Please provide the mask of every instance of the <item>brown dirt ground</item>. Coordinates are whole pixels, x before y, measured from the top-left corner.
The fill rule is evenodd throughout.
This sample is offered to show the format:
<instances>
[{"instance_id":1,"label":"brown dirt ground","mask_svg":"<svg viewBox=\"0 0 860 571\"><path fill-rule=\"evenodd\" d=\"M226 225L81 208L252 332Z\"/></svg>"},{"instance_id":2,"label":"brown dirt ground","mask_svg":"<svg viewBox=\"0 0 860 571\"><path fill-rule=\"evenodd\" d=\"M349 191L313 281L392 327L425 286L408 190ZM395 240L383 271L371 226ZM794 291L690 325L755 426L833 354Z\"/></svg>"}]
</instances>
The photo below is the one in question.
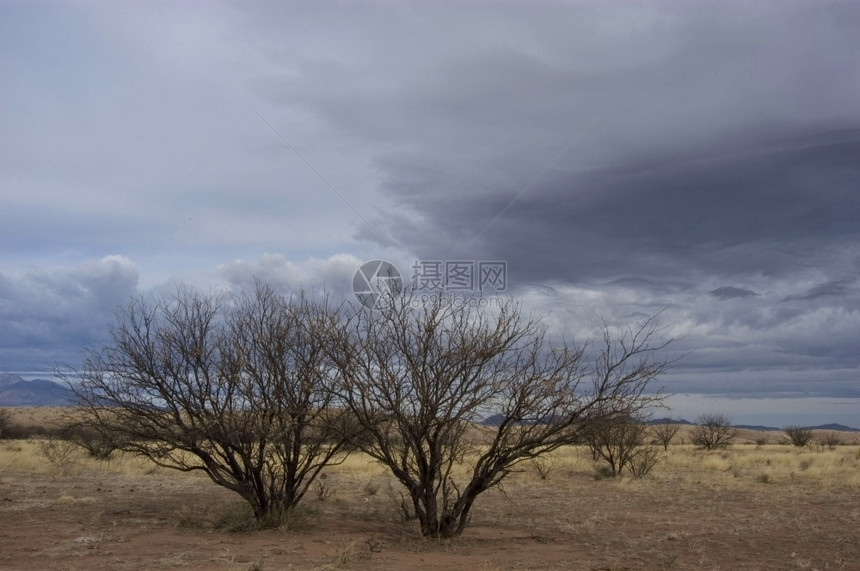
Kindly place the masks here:
<instances>
[{"instance_id":1,"label":"brown dirt ground","mask_svg":"<svg viewBox=\"0 0 860 571\"><path fill-rule=\"evenodd\" d=\"M392 491L384 485L374 495L367 495L368 474L333 473L324 481L335 495L321 502L313 489L304 503L315 513L298 531L230 532L212 524L222 514L235 513L236 497L201 478L162 472L136 476L94 471L68 476L53 476L7 470L0 472L0 568L7 569L330 569L573 569L600 570L645 569L860 569L860 496L856 487L822 486L803 481L761 483L750 477L722 480L687 474L637 480L596 480L587 473L567 469L554 472L544 481L531 472L511 474L503 489L489 492L480 498L464 537L439 543L418 538L414 523L401 521Z\"/></svg>"}]
</instances>

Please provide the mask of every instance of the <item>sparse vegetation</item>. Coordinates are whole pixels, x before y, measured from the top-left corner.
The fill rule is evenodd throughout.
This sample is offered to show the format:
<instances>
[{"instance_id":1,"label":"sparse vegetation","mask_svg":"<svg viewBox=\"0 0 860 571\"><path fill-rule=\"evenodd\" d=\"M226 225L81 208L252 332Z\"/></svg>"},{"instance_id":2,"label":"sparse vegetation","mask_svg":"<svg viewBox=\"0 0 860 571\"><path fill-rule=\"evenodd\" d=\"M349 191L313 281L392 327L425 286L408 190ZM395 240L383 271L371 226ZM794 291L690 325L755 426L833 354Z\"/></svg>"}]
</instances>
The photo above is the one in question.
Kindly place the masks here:
<instances>
[{"instance_id":1,"label":"sparse vegetation","mask_svg":"<svg viewBox=\"0 0 860 571\"><path fill-rule=\"evenodd\" d=\"M366 481L362 488L366 497L376 496L381 486L380 479L375 477L372 477Z\"/></svg>"},{"instance_id":2,"label":"sparse vegetation","mask_svg":"<svg viewBox=\"0 0 860 571\"><path fill-rule=\"evenodd\" d=\"M825 446L832 450L841 445L842 444L842 440L836 432L830 431L821 438L821 443Z\"/></svg>"},{"instance_id":3,"label":"sparse vegetation","mask_svg":"<svg viewBox=\"0 0 860 571\"><path fill-rule=\"evenodd\" d=\"M75 455L74 455L76 446L70 441L53 436L38 440L39 452L42 457L50 464L56 467L62 473L67 473L73 466Z\"/></svg>"},{"instance_id":4,"label":"sparse vegetation","mask_svg":"<svg viewBox=\"0 0 860 571\"><path fill-rule=\"evenodd\" d=\"M146 458L163 467L188 472L204 472L213 482L238 494L251 505L259 527L278 527L288 512L297 505L322 469L343 459L345 442L352 436L345 413L333 405L322 348L310 332L322 309L302 299L287 300L259 283L252 293L229 298L212 294L202 295L180 287L173 298L151 302L138 297L118 313L109 345L88 352L81 370L66 375L80 403L75 425L95 437L84 441L89 445L110 435L110 445Z\"/></svg>"},{"instance_id":5,"label":"sparse vegetation","mask_svg":"<svg viewBox=\"0 0 860 571\"><path fill-rule=\"evenodd\" d=\"M10 423L10 416L8 412L4 409L0 408L0 439L6 438L6 431Z\"/></svg>"},{"instance_id":6,"label":"sparse vegetation","mask_svg":"<svg viewBox=\"0 0 860 571\"><path fill-rule=\"evenodd\" d=\"M532 459L532 464L541 479L546 480L555 468L557 461L555 454L546 454Z\"/></svg>"},{"instance_id":7,"label":"sparse vegetation","mask_svg":"<svg viewBox=\"0 0 860 571\"><path fill-rule=\"evenodd\" d=\"M646 475L661 458L654 448L646 444L648 432L647 424L640 420L634 419L608 419L602 422L596 422L589 429L587 433L587 440L592 452L592 456L602 459L608 464L610 476L617 476L625 469L635 476L640 477Z\"/></svg>"},{"instance_id":8,"label":"sparse vegetation","mask_svg":"<svg viewBox=\"0 0 860 571\"><path fill-rule=\"evenodd\" d=\"M672 440L680 430L681 426L679 422L669 422L652 426L652 431L657 440L663 447L664 451L668 451L668 448Z\"/></svg>"},{"instance_id":9,"label":"sparse vegetation","mask_svg":"<svg viewBox=\"0 0 860 571\"><path fill-rule=\"evenodd\" d=\"M807 446L811 442L814 435L813 431L811 429L793 425L791 426L786 426L783 430L786 435L794 446L801 447Z\"/></svg>"},{"instance_id":10,"label":"sparse vegetation","mask_svg":"<svg viewBox=\"0 0 860 571\"><path fill-rule=\"evenodd\" d=\"M316 496L318 501L327 501L331 499L335 496L336 490L323 479L318 479L315 484L316 486Z\"/></svg>"},{"instance_id":11,"label":"sparse vegetation","mask_svg":"<svg viewBox=\"0 0 860 571\"><path fill-rule=\"evenodd\" d=\"M646 480L609 478L594 482L595 467L586 446L564 446L553 452L557 470L545 481L531 468L513 471L505 481L503 492L488 493L473 513L472 524L480 529L480 541L430 542L419 537L415 521L401 514L402 487L372 459L358 452L343 464L326 468L324 482L338 485L337 501L303 502L287 514L278 532L259 534L251 505L210 484L200 475L163 470L150 473L150 464L130 455L116 455L110 463L94 460L79 446L70 446L71 461L81 469L65 472L39 454L39 440L4 441L0 449L0 526L9 541L4 544L3 565L21 569L37 555L57 568L84 555L91 568L114 567L132 561L136 567L157 568L182 566L221 569L266 568L318 568L337 561L344 547L354 543L350 568L451 566L462 555L482 562L480 567L659 568L672 556L677 568L723 568L727 549L754 567L796 568L791 553L803 554L809 568L826 568L854 557L856 509L854 500L860 487L860 434L838 433L847 444L823 452L774 444L754 446L754 434L743 431L734 447L706 455L689 445L674 445ZM372 498L363 487L373 477L383 491ZM397 497L397 503L386 501L386 489ZM69 535L68 522L81 522ZM736 540L740 529L748 541ZM56 541L45 542L46 533Z\"/></svg>"},{"instance_id":12,"label":"sparse vegetation","mask_svg":"<svg viewBox=\"0 0 860 571\"><path fill-rule=\"evenodd\" d=\"M690 437L693 444L701 448L708 450L727 447L732 444L738 433L737 429L733 427L729 418L723 414L709 414L700 415L692 432Z\"/></svg>"},{"instance_id":13,"label":"sparse vegetation","mask_svg":"<svg viewBox=\"0 0 860 571\"><path fill-rule=\"evenodd\" d=\"M468 524L476 497L499 484L515 466L579 440L596 422L630 417L661 399L643 392L648 382L665 370L667 363L658 353L667 343L658 339L653 320L613 338L606 326L602 342L591 356L582 348L551 344L539 322L525 318L513 301L504 302L494 313L443 303L439 297L426 300L397 297L373 312L360 311L344 318L332 318L322 338L329 340L328 353L337 369L336 400L346 407L364 431L360 450L387 467L404 488L412 506L401 505L405 515L417 518L424 537L447 538L459 536ZM478 421L489 413L499 419L497 426L479 426Z\"/></svg>"},{"instance_id":14,"label":"sparse vegetation","mask_svg":"<svg viewBox=\"0 0 860 571\"><path fill-rule=\"evenodd\" d=\"M640 478L648 475L656 465L665 458L656 447L650 446L643 446L632 458L627 467L631 474L636 478Z\"/></svg>"}]
</instances>

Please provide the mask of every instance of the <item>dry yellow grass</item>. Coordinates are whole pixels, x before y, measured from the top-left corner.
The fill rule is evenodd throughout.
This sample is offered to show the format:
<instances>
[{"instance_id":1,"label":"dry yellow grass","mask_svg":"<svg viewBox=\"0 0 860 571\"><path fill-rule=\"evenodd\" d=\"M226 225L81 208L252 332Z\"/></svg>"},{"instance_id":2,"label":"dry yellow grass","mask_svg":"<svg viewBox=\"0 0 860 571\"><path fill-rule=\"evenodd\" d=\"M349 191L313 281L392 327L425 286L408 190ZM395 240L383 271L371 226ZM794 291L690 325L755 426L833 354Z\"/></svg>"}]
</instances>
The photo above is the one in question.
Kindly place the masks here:
<instances>
[{"instance_id":1,"label":"dry yellow grass","mask_svg":"<svg viewBox=\"0 0 860 571\"><path fill-rule=\"evenodd\" d=\"M247 569L258 563L264 568L322 568L340 566L357 569L443 568L746 569L860 568L859 536L860 445L817 451L780 445L739 445L709 453L686 445L671 445L665 459L647 477L594 480L595 464L585 447L567 447L555 452L553 467L544 480L530 462L524 462L497 488L478 498L471 526L462 540L438 544L417 539L413 522L402 520L400 488L384 467L359 454L325 470L324 485L333 493L321 500L313 487L304 501L312 517L303 530L232 535L211 525L242 501L201 476L156 469L143 460L117 454L109 461L93 460L77 449L70 456L71 471L46 460L39 450L40 440L0 442L0 513L0 532L16 548L0 555L0 566L31 567L37 554L46 566L74 568L154 568L175 565L197 568ZM47 544L41 538L46 536L58 538Z\"/></svg>"},{"instance_id":2,"label":"dry yellow grass","mask_svg":"<svg viewBox=\"0 0 860 571\"><path fill-rule=\"evenodd\" d=\"M160 469L142 459L115 453L108 462L89 458L81 448L71 447L61 464L45 458L41 440L0 440L0 513L0 536L5 539L0 568L157 568L177 566L227 569L272 568L323 569L479 568L496 569L549 568L614 569L860 569L860 446L854 433L838 435L848 446L801 448L781 444L782 433L743 432L735 446L710 452L693 448L683 429L662 460L646 478L595 479L596 464L585 446L568 446L555 452L545 480L531 462L522 462L500 487L478 498L470 527L460 541L438 543L422 541L400 508L402 488L384 467L359 453L330 468L303 501L310 519L300 530L235 535L213 525L244 505L236 495L212 484L205 476ZM62 410L12 409L20 420L39 425L59 418ZM769 444L755 444L766 436Z\"/></svg>"},{"instance_id":3,"label":"dry yellow grass","mask_svg":"<svg viewBox=\"0 0 860 571\"><path fill-rule=\"evenodd\" d=\"M53 427L58 426L62 419L71 409L67 407L1 407L8 415L11 423L21 426L28 427Z\"/></svg>"},{"instance_id":4,"label":"dry yellow grass","mask_svg":"<svg viewBox=\"0 0 860 571\"><path fill-rule=\"evenodd\" d=\"M704 478L734 486L743 485L750 482L763 483L805 481L824 487L835 485L860 488L860 445L841 445L831 449L820 447L797 447L780 444L741 444L718 450L704 451L687 444L672 444L649 476L653 479L678 478L697 480ZM97 471L133 476L176 472L156 467L147 460L116 452L108 461L92 459L81 448L59 441L56 446L68 446L70 450L62 465L50 461L43 452L45 439L0 440L0 471L11 470L47 474L74 474L83 471ZM563 447L551 455L550 473L573 473L592 474L596 465L586 447ZM328 474L348 474L364 478L383 477L389 474L385 467L362 454L352 454L341 464L327 469ZM36 422L55 421L60 413L57 409L17 409L18 418ZM523 462L516 467L515 471L539 475L532 462ZM842 433L843 441L850 441L855 435ZM455 474L464 478L468 473L464 467Z\"/></svg>"}]
</instances>

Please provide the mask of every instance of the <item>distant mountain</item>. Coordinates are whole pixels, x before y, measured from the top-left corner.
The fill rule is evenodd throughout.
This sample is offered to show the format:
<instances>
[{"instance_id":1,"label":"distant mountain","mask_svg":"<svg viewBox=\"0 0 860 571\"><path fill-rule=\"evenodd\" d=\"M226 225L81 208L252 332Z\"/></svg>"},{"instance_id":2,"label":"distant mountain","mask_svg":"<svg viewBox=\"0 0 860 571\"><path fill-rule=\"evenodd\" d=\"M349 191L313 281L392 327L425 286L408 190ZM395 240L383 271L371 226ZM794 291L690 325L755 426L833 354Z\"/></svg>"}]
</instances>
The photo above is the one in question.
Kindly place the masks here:
<instances>
[{"instance_id":1,"label":"distant mountain","mask_svg":"<svg viewBox=\"0 0 860 571\"><path fill-rule=\"evenodd\" d=\"M502 414L495 414L485 418L480 424L487 426L499 426L505 418Z\"/></svg>"},{"instance_id":2,"label":"distant mountain","mask_svg":"<svg viewBox=\"0 0 860 571\"><path fill-rule=\"evenodd\" d=\"M835 423L829 423L831 424L826 424L814 426L802 427L803 428L811 430L826 430L837 431L860 432L860 429L853 428L843 425ZM760 431L782 431L784 428L776 427L771 427L755 425L734 425L738 428Z\"/></svg>"},{"instance_id":3,"label":"distant mountain","mask_svg":"<svg viewBox=\"0 0 860 571\"><path fill-rule=\"evenodd\" d=\"M860 429L853 428L839 424L832 423L815 426L807 427L812 430L828 430L837 431L860 432ZM645 424L654 425L668 424L691 425L696 424L685 419L660 418L648 420ZM772 427L760 425L734 425L735 428L759 431L782 431L783 429L779 427ZM488 426L498 426L504 418L501 414L495 414L484 419L481 424Z\"/></svg>"},{"instance_id":4,"label":"distant mountain","mask_svg":"<svg viewBox=\"0 0 860 571\"><path fill-rule=\"evenodd\" d=\"M782 429L778 427L771 427L760 425L732 425L736 428L757 431L781 431Z\"/></svg>"},{"instance_id":5,"label":"distant mountain","mask_svg":"<svg viewBox=\"0 0 860 571\"><path fill-rule=\"evenodd\" d=\"M689 425L694 424L688 420L682 419L660 418L662 419L653 419L648 421L647 424L654 425L670 424Z\"/></svg>"},{"instance_id":6,"label":"distant mountain","mask_svg":"<svg viewBox=\"0 0 860 571\"><path fill-rule=\"evenodd\" d=\"M16 375L9 373L0 373L0 390L5 389L5 388L23 380L25 380Z\"/></svg>"},{"instance_id":7,"label":"distant mountain","mask_svg":"<svg viewBox=\"0 0 860 571\"><path fill-rule=\"evenodd\" d=\"M824 430L841 431L856 432L860 432L860 429L849 427L841 424L835 423L826 424L810 427L811 429L816 430Z\"/></svg>"},{"instance_id":8,"label":"distant mountain","mask_svg":"<svg viewBox=\"0 0 860 571\"><path fill-rule=\"evenodd\" d=\"M69 406L75 403L72 391L53 381L38 379L30 381L24 380L13 374L0 374L0 406L14 407L23 406Z\"/></svg>"}]
</instances>

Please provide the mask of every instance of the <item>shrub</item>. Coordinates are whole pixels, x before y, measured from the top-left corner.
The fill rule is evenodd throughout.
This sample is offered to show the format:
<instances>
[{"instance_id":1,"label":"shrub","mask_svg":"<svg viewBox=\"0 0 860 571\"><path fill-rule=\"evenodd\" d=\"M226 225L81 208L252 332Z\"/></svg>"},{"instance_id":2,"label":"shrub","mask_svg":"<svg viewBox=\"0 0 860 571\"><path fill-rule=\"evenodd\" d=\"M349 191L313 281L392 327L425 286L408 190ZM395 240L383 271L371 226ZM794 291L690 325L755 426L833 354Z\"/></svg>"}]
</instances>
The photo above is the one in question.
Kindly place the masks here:
<instances>
[{"instance_id":1,"label":"shrub","mask_svg":"<svg viewBox=\"0 0 860 571\"><path fill-rule=\"evenodd\" d=\"M691 434L691 442L698 447L710 450L729 446L737 435L737 429L733 427L729 418L723 414L703 414L698 417L696 425Z\"/></svg>"},{"instance_id":2,"label":"shrub","mask_svg":"<svg viewBox=\"0 0 860 571\"><path fill-rule=\"evenodd\" d=\"M653 467L661 461L663 457L657 449L652 447L643 447L632 459L627 468L633 476L637 478L643 477L650 473Z\"/></svg>"},{"instance_id":3,"label":"shrub","mask_svg":"<svg viewBox=\"0 0 860 571\"><path fill-rule=\"evenodd\" d=\"M842 441L838 434L834 432L829 432L821 438L821 443L825 446L832 450L837 446L841 445Z\"/></svg>"},{"instance_id":4,"label":"shrub","mask_svg":"<svg viewBox=\"0 0 860 571\"><path fill-rule=\"evenodd\" d=\"M813 439L813 432L811 429L793 425L785 427L783 430L793 445L797 447L804 447Z\"/></svg>"},{"instance_id":5,"label":"shrub","mask_svg":"<svg viewBox=\"0 0 860 571\"><path fill-rule=\"evenodd\" d=\"M647 433L647 425L637 419L616 419L594 424L588 432L588 443L591 448L593 457L601 458L608 463L611 476L616 476L626 469L637 477L647 474L655 464L659 462L662 458L653 448L645 444Z\"/></svg>"},{"instance_id":6,"label":"shrub","mask_svg":"<svg viewBox=\"0 0 860 571\"><path fill-rule=\"evenodd\" d=\"M554 470L556 463L556 457L552 455L543 455L532 459L532 463L541 480L546 480L551 472Z\"/></svg>"},{"instance_id":7,"label":"shrub","mask_svg":"<svg viewBox=\"0 0 860 571\"><path fill-rule=\"evenodd\" d=\"M290 509L295 508L324 467L345 459L345 444L353 435L342 408L334 405L328 385L331 379L315 324L328 310L324 302L316 305L301 296L287 299L258 282L254 291L229 297L213 294L200 294L180 286L172 298L152 301L137 297L119 311L107 345L87 351L81 371L62 374L74 391L79 405L76 428L85 436L80 441L92 455L107 456L114 446L149 459L162 468L203 472L215 483L237 493L250 504L259 525L277 527Z\"/></svg>"},{"instance_id":8,"label":"shrub","mask_svg":"<svg viewBox=\"0 0 860 571\"><path fill-rule=\"evenodd\" d=\"M316 483L316 495L318 501L327 501L333 498L336 493L335 489L326 483L324 478L320 478Z\"/></svg>"},{"instance_id":9,"label":"shrub","mask_svg":"<svg viewBox=\"0 0 860 571\"><path fill-rule=\"evenodd\" d=\"M681 425L673 422L673 423L660 424L652 427L652 430L657 440L663 447L667 451L671 441L680 429Z\"/></svg>"},{"instance_id":10,"label":"shrub","mask_svg":"<svg viewBox=\"0 0 860 571\"><path fill-rule=\"evenodd\" d=\"M380 482L378 478L372 477L364 484L363 489L365 496L369 497L374 496L378 493L380 486Z\"/></svg>"},{"instance_id":11,"label":"shrub","mask_svg":"<svg viewBox=\"0 0 860 571\"><path fill-rule=\"evenodd\" d=\"M39 440L38 445L39 455L50 464L65 473L76 464L74 457L77 447L74 443L64 440L52 435L46 438Z\"/></svg>"},{"instance_id":12,"label":"shrub","mask_svg":"<svg viewBox=\"0 0 860 571\"><path fill-rule=\"evenodd\" d=\"M7 428L10 424L11 420L8 411L4 409L0 409L0 439L6 438L6 432Z\"/></svg>"},{"instance_id":13,"label":"shrub","mask_svg":"<svg viewBox=\"0 0 860 571\"><path fill-rule=\"evenodd\" d=\"M417 518L422 536L443 539L460 536L470 520L471 510L480 494L500 484L516 465L573 443L595 425L610 419L629 418L662 400L663 396L643 390L670 365L659 353L669 343L660 339L653 318L640 326L614 334L604 322L603 337L597 344L578 347L564 341L555 344L540 321L527 317L514 300L502 300L493 310L447 303L445 298L418 299L407 295L384 297L372 313L362 309L332 319L327 328L328 351L337 380L334 386L338 401L357 419L367 438L359 445L363 452L389 469L408 495L400 504L405 515ZM496 423L478 425L487 415L496 418ZM475 432L484 445L475 447Z\"/></svg>"},{"instance_id":14,"label":"shrub","mask_svg":"<svg viewBox=\"0 0 860 571\"><path fill-rule=\"evenodd\" d=\"M595 467L594 478L596 480L601 480L614 477L615 475L612 470L608 465L603 464Z\"/></svg>"}]
</instances>

